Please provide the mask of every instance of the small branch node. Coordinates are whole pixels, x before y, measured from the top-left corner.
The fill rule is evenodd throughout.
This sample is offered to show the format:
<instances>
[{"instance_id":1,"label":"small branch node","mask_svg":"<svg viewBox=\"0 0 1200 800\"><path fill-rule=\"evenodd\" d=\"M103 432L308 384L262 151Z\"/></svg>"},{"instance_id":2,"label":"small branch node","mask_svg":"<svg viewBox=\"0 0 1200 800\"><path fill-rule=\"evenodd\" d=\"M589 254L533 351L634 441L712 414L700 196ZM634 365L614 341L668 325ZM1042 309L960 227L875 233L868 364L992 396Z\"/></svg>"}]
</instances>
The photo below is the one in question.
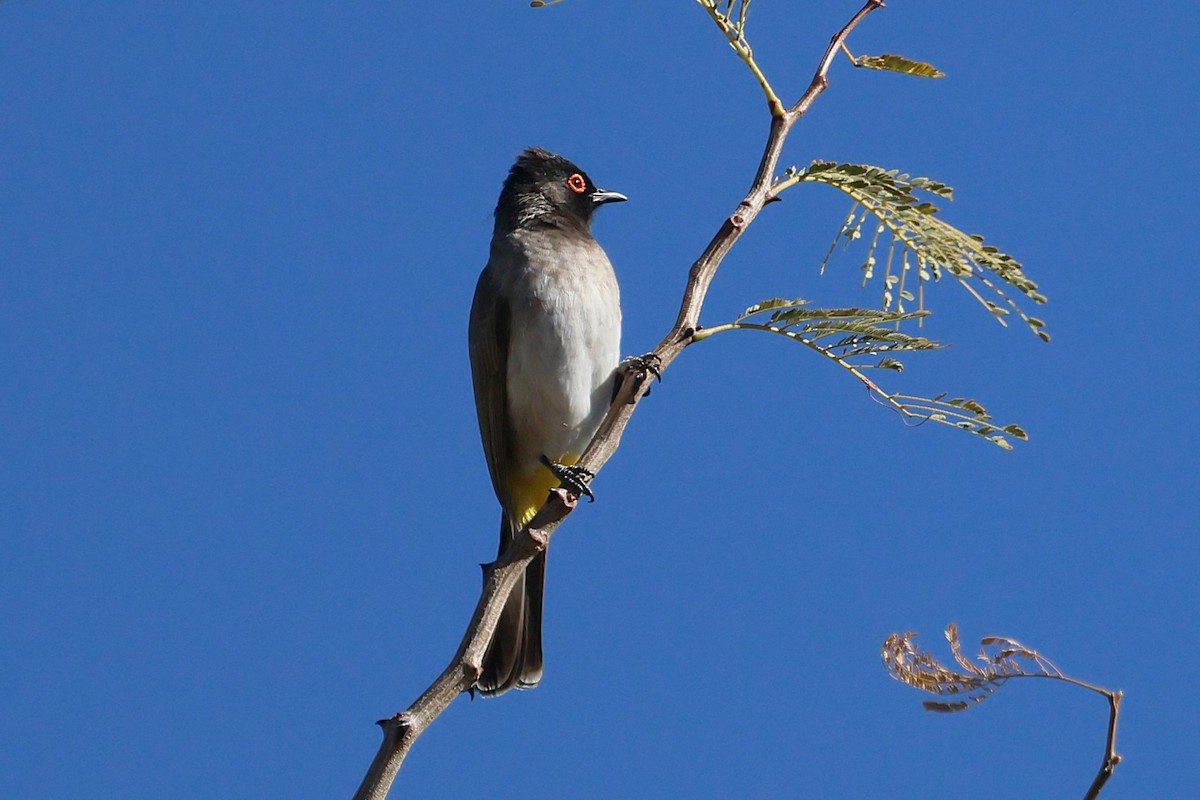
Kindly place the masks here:
<instances>
[{"instance_id":1,"label":"small branch node","mask_svg":"<svg viewBox=\"0 0 1200 800\"><path fill-rule=\"evenodd\" d=\"M542 529L531 529L530 536L534 544L539 551L544 551L548 545L549 537ZM567 495L566 490L558 489L552 490L552 494L555 492L561 492Z\"/></svg>"},{"instance_id":2,"label":"small branch node","mask_svg":"<svg viewBox=\"0 0 1200 800\"><path fill-rule=\"evenodd\" d=\"M543 529L560 521L576 508L579 498L563 487L556 487L548 492L547 499L543 506L529 523L529 532L535 546L539 551L545 548L551 534Z\"/></svg>"}]
</instances>

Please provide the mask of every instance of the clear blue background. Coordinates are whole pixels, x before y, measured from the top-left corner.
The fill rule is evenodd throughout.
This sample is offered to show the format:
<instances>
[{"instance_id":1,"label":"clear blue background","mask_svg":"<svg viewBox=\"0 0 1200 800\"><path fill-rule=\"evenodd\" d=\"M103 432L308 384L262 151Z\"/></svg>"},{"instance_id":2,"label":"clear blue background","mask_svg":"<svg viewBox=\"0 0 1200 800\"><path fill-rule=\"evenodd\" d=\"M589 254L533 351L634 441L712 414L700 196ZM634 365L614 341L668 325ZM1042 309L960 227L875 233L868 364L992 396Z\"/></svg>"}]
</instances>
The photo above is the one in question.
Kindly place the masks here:
<instances>
[{"instance_id":1,"label":"clear blue background","mask_svg":"<svg viewBox=\"0 0 1200 800\"><path fill-rule=\"evenodd\" d=\"M623 282L626 352L650 350L673 321L687 268L749 184L768 125L759 89L696 4L574 1L536 12L523 3L6 2L0 13L0 797L347 798L379 743L373 721L406 706L447 662L476 602L480 563L494 556L497 515L475 429L465 344L467 308L487 251L494 200L512 157L530 143L565 153L632 202L602 210L595 228ZM394 792L397 797L1081 797L1103 754L1104 699L1050 682L1015 683L968 715L924 713L920 694L887 678L877 652L888 632L914 629L941 655L945 623L957 620L968 640L1004 633L1041 650L1071 674L1128 692L1118 748L1125 756L1106 798L1190 798L1200 782L1197 447L1194 254L1200 13L1194 3L894 2L860 27L851 49L926 58L950 74L940 82L834 67L831 88L791 138L787 164L819 158L875 163L945 180L959 191L948 218L1013 252L1048 294L1049 346L1019 326L1004 330L954 284L933 286L931 335L954 342L948 351L911 358L892 388L971 395L1033 436L1013 454L941 427L907 428L837 369L785 342L749 334L720 337L685 353L634 419L620 452L595 483L600 499L574 516L553 543L548 591L546 679L536 691L455 704L419 743ZM793 294L829 305L876 303L879 287L860 292L854 253L819 278L816 265L849 204L829 188L805 186L763 214L723 266L704 314L709 325L764 297ZM750 38L781 94L794 100L855 1L756 2Z\"/></svg>"}]
</instances>

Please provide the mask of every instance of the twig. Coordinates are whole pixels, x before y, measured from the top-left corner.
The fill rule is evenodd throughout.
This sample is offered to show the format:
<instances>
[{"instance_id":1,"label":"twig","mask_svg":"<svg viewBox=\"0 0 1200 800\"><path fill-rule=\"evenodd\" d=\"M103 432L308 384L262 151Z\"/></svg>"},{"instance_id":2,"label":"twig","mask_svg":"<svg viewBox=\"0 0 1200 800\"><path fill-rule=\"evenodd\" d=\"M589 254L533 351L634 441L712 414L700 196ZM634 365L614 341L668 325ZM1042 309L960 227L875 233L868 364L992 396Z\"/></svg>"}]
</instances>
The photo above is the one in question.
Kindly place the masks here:
<instances>
[{"instance_id":1,"label":"twig","mask_svg":"<svg viewBox=\"0 0 1200 800\"><path fill-rule=\"evenodd\" d=\"M1096 689L1107 697L1110 707L1110 713L1105 754L1096 777L1085 795L1084 800L1096 800L1107 781L1123 758L1115 750L1116 737L1119 711L1124 692Z\"/></svg>"},{"instance_id":2,"label":"twig","mask_svg":"<svg viewBox=\"0 0 1200 800\"><path fill-rule=\"evenodd\" d=\"M382 743L355 796L355 800L384 800L414 742L457 696L472 689L480 673L483 657L509 593L521 576L530 560L547 546L555 530L573 508L577 498L560 489L553 492L529 525L515 538L497 561L484 567L484 585L474 614L452 663L408 709L378 723L384 731ZM772 116L768 138L752 187L691 268L676 322L651 355L660 375L692 341L707 291L725 255L771 198L771 186L787 134L828 85L828 71L839 48L851 31L871 12L885 6L883 0L869 0L832 39L807 90L792 108ZM596 475L615 452L625 429L647 386L647 374L640 370L627 371L615 399L578 465Z\"/></svg>"},{"instance_id":3,"label":"twig","mask_svg":"<svg viewBox=\"0 0 1200 800\"><path fill-rule=\"evenodd\" d=\"M742 0L738 21L734 22L730 17L733 4L732 0L728 4L723 12L719 9L717 0L699 0L714 22L723 32L738 56L746 65L759 84L767 100L769 110L773 116L781 116L786 112L786 108L771 86L768 80L753 57L753 52L745 36L745 28L748 0Z\"/></svg>"}]
</instances>

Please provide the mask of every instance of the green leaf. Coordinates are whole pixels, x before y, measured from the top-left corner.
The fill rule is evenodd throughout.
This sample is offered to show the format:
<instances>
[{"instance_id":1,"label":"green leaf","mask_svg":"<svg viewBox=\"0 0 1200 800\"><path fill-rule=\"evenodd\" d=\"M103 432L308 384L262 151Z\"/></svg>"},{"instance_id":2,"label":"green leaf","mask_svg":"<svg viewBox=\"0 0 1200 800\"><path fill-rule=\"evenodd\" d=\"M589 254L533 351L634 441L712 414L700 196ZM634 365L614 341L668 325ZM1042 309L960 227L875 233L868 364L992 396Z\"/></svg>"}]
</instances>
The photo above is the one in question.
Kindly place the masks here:
<instances>
[{"instance_id":1,"label":"green leaf","mask_svg":"<svg viewBox=\"0 0 1200 800\"><path fill-rule=\"evenodd\" d=\"M953 189L945 184L922 177L910 179L909 183L912 187L935 195L953 201Z\"/></svg>"},{"instance_id":2,"label":"green leaf","mask_svg":"<svg viewBox=\"0 0 1200 800\"><path fill-rule=\"evenodd\" d=\"M958 404L962 408L975 414L980 417L986 418L987 413L983 406L974 400L972 399L967 399Z\"/></svg>"},{"instance_id":3,"label":"green leaf","mask_svg":"<svg viewBox=\"0 0 1200 800\"><path fill-rule=\"evenodd\" d=\"M890 54L884 54L877 56L862 55L854 59L855 66L868 69L888 71L925 78L943 78L945 74L928 63L915 61L898 55Z\"/></svg>"},{"instance_id":4,"label":"green leaf","mask_svg":"<svg viewBox=\"0 0 1200 800\"><path fill-rule=\"evenodd\" d=\"M1019 440L1026 441L1029 439L1028 434L1018 424L1011 424L1006 426L1002 429L1005 433Z\"/></svg>"},{"instance_id":5,"label":"green leaf","mask_svg":"<svg viewBox=\"0 0 1200 800\"><path fill-rule=\"evenodd\" d=\"M761 301L747 308L737 319L741 321L758 314L782 308L797 308L807 305L809 301L799 298L790 300L783 298L772 298L767 300Z\"/></svg>"}]
</instances>

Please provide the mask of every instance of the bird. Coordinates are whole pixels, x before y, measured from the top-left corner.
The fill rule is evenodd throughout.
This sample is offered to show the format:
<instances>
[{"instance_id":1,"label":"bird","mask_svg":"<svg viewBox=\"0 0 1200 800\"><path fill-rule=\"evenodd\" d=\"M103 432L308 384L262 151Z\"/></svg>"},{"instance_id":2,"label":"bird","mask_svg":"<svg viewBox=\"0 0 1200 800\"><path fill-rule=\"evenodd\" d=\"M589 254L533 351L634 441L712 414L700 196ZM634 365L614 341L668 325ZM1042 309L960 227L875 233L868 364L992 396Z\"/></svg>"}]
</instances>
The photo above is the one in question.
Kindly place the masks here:
<instances>
[{"instance_id":1,"label":"bird","mask_svg":"<svg viewBox=\"0 0 1200 800\"><path fill-rule=\"evenodd\" d=\"M564 482L589 495L585 474L573 468L598 428L612 400L619 363L622 318L618 282L608 256L591 233L593 214L599 206L629 199L619 192L598 188L587 173L566 158L532 146L519 154L505 179L496 205L489 257L476 285L469 321L469 351L479 430L493 488L502 508L499 551L502 555L512 538L533 518L551 490ZM475 688L486 696L537 686L543 675L542 622L546 551L533 559L506 601Z\"/></svg>"}]
</instances>

